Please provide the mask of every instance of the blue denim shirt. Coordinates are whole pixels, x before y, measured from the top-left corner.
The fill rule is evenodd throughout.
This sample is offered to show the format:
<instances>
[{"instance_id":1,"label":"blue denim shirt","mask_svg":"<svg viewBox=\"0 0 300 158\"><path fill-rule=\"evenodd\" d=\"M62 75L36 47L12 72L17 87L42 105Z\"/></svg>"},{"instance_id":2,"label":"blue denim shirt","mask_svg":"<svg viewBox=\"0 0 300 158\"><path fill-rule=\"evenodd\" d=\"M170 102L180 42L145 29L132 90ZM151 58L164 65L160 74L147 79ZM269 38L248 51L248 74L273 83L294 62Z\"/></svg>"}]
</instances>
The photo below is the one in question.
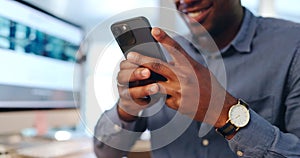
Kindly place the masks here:
<instances>
[{"instance_id":1,"label":"blue denim shirt","mask_svg":"<svg viewBox=\"0 0 300 158\"><path fill-rule=\"evenodd\" d=\"M225 67L227 79L226 86L227 91L235 97L244 99L250 106L250 112L251 118L249 124L244 128L240 129L237 133L231 140L227 140L212 130L206 135L202 137L198 136L199 127L202 126L200 122L192 121L185 131L176 139L170 143L152 151L152 158L209 158L252 157L256 158L263 157L269 158L278 157L300 157L300 43L300 25L295 23L271 18L256 17L245 8L245 14L241 28L236 37L226 49L222 50L222 55ZM141 118L137 121L132 123L124 123L118 118L115 107L111 110L104 113L95 128L95 151L98 157L119 157L127 152L122 152L109 147L105 144L126 144L129 148L139 136L122 135L122 130L115 130L112 125L115 124L136 131L144 131L147 127L150 131L154 131L167 124L172 119L176 112L164 105L155 115ZM202 63L201 56L188 41L182 38L176 39L187 52L195 59ZM152 147L156 145L161 141L163 136L172 133L164 133L160 135L152 135L151 138ZM173 130L176 131L176 124L174 124ZM225 74L215 74L217 77ZM114 123L108 125L110 121ZM188 118L182 117L183 120Z\"/></svg>"}]
</instances>

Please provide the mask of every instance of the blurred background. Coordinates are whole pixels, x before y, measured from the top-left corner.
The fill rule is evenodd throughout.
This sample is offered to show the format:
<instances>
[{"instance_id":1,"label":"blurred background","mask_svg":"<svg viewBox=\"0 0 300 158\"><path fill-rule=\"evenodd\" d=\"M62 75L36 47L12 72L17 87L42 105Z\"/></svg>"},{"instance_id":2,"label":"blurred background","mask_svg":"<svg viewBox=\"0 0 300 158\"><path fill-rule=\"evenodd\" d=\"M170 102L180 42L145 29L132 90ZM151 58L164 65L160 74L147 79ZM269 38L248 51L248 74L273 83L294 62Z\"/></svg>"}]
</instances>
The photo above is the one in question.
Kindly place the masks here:
<instances>
[{"instance_id":1,"label":"blurred background","mask_svg":"<svg viewBox=\"0 0 300 158\"><path fill-rule=\"evenodd\" d=\"M115 47L111 47L109 52L117 53L112 56L103 57L102 64L98 63L98 68L94 69L99 61L96 56L97 56L99 52L107 43L103 43L100 37L104 35L98 34L102 31L93 31L94 28L111 17L120 13L134 9L146 7L158 7L162 6L174 9L174 6L171 0L149 0L145 1L137 0L116 1L96 0L49 0L43 0L43 3L39 0L25 0L48 11L60 17L64 18L82 26L86 32L93 32L89 37L94 36L93 40L89 41L89 53L87 62L88 68L86 72L87 86L89 90L86 91L86 108L87 112L86 119L88 119L87 124L89 128L93 127L99 115L100 110L96 110L91 106L96 102L100 103L103 108L108 109L113 106L117 98L115 93L111 86L113 86L111 80L114 80L113 72L117 70L109 68L115 67L122 56L118 46L114 45ZM251 10L254 14L258 16L282 18L287 20L291 20L296 22L300 22L300 0L242 0L242 5ZM91 81L90 77L95 77L99 79L94 82L99 82L98 84L97 102L89 93L93 91L93 87L89 87ZM155 13L150 15L152 25L163 25L164 21L160 19L159 13ZM180 18L175 17L173 21L167 20L170 22L181 31L184 27ZM169 19L173 19L169 15ZM104 88L104 92L100 90ZM105 97L100 97L106 94Z\"/></svg>"},{"instance_id":2,"label":"blurred background","mask_svg":"<svg viewBox=\"0 0 300 158\"><path fill-rule=\"evenodd\" d=\"M145 1L135 0L117 1L95 0L30 0L25 1L30 3L46 10L58 16L73 22L83 27L86 32L90 31L100 23L115 15L125 11L142 7L154 7L165 6L169 7L174 8L170 0L149 0ZM251 10L255 15L267 17L272 17L281 18L294 21L296 22L300 22L300 0L242 0L242 5ZM97 41L97 38L93 38L96 40L90 42L90 50L94 50L103 45L101 41ZM95 119L99 114L95 113L91 116L95 116L88 122L93 122L90 126L92 127L97 119ZM151 23L159 23L159 15L157 14L152 18L156 20ZM108 105L112 104L111 100L104 103L104 104ZM95 36L102 36L96 33L98 32L93 32ZM174 22L174 26L178 23Z\"/></svg>"},{"instance_id":3,"label":"blurred background","mask_svg":"<svg viewBox=\"0 0 300 158\"><path fill-rule=\"evenodd\" d=\"M116 1L94 0L42 0L24 0L31 3L59 16L79 24L88 30L95 26L95 25L103 20L107 19L108 17L124 11L140 7L160 6L162 2L164 6L166 2L171 0L152 0L142 1L136 0ZM299 1L297 0L242 0L242 4L253 12L257 15L272 17L276 17L283 18L300 22Z\"/></svg>"},{"instance_id":4,"label":"blurred background","mask_svg":"<svg viewBox=\"0 0 300 158\"><path fill-rule=\"evenodd\" d=\"M7 0L0 0L0 70L2 74L0 81L0 125L4 128L0 129L0 153L9 157L11 152L15 153L16 149L32 146L22 142L35 142L35 146L43 140L54 142L75 140L84 137L88 141L78 141L82 143L76 144L73 149L87 150L89 154L83 154L89 157L93 157L91 146L94 126L103 111L109 109L114 105L118 98L115 79L118 71L118 64L124 58L109 29L111 22L127 15L143 15L150 19L150 23L154 26L171 26L173 30L183 33L188 31L179 16L163 10L154 8L162 7L174 9L172 0L80 0L21 0L17 1ZM281 18L300 23L300 0L242 0L242 5L258 16ZM19 154L23 152L26 157L40 157L26 154L33 151L17 150ZM90 145L88 149L84 148L82 142ZM146 133L142 139L146 140L150 137ZM28 6L30 10L30 17L23 13L28 13ZM63 152L56 147L58 155ZM167 22L161 15L168 18Z\"/></svg>"}]
</instances>

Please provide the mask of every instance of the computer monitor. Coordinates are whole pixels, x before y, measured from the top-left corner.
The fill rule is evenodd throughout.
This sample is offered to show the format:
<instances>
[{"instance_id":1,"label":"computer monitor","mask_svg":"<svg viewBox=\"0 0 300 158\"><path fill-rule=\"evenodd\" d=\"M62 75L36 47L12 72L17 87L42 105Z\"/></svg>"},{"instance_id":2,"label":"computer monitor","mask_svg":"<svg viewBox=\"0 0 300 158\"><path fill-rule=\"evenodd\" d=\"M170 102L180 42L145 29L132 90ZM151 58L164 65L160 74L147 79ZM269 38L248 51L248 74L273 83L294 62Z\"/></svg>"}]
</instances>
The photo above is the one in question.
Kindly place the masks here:
<instances>
[{"instance_id":1,"label":"computer monitor","mask_svg":"<svg viewBox=\"0 0 300 158\"><path fill-rule=\"evenodd\" d=\"M79 71L81 66L78 62L77 53L83 37L83 29L79 26L70 23L31 5L22 1L0 0L0 92L0 133L17 132L22 129L39 126L47 126L47 128L54 126L61 126L75 124L79 119L78 112L81 84Z\"/></svg>"}]
</instances>

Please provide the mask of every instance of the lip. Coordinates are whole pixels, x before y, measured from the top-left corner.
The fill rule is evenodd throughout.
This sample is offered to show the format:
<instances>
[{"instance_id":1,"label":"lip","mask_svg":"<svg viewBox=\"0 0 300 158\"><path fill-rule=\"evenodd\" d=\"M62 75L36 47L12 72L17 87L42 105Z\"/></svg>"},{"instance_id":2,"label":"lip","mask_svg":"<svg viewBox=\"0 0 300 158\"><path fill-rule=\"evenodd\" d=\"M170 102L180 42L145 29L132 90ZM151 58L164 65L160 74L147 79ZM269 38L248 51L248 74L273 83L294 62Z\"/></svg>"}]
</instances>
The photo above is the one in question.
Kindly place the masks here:
<instances>
[{"instance_id":1,"label":"lip","mask_svg":"<svg viewBox=\"0 0 300 158\"><path fill-rule=\"evenodd\" d=\"M204 21L207 17L209 15L211 8L212 10L212 5L208 5L210 6L204 8L198 9L191 9L183 11L184 13L188 18L191 24L192 23L200 23L200 24L204 22Z\"/></svg>"}]
</instances>

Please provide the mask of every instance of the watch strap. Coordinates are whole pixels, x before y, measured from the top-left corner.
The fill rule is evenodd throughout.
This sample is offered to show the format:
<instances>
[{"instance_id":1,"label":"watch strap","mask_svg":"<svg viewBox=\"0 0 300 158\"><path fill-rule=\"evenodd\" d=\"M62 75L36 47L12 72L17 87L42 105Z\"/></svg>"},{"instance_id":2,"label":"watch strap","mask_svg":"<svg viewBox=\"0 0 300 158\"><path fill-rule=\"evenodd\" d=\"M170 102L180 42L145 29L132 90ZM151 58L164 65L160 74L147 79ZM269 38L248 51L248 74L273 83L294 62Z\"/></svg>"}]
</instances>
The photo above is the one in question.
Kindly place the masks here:
<instances>
[{"instance_id":1,"label":"watch strap","mask_svg":"<svg viewBox=\"0 0 300 158\"><path fill-rule=\"evenodd\" d=\"M249 105L243 100L242 99L238 99L238 103L245 106L248 110L249 109Z\"/></svg>"},{"instance_id":2,"label":"watch strap","mask_svg":"<svg viewBox=\"0 0 300 158\"><path fill-rule=\"evenodd\" d=\"M227 123L222 127L216 129L217 132L221 134L221 135L225 137L232 134L238 130L239 129L235 126L229 121L227 121Z\"/></svg>"}]
</instances>

